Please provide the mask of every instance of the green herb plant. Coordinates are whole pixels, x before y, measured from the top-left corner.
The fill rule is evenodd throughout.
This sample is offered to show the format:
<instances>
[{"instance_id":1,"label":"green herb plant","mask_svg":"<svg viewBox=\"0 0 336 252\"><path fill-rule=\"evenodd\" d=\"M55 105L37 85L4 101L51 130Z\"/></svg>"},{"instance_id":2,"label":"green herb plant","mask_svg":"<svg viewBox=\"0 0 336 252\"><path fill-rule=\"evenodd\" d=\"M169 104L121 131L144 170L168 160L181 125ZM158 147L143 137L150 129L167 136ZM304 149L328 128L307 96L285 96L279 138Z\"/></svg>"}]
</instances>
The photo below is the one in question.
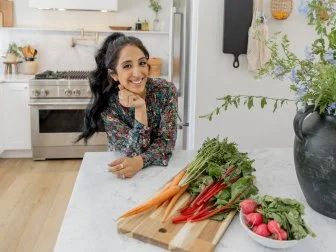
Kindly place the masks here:
<instances>
[{"instance_id":1,"label":"green herb plant","mask_svg":"<svg viewBox=\"0 0 336 252\"><path fill-rule=\"evenodd\" d=\"M162 8L162 7L159 0L149 0L149 7L156 13L158 13Z\"/></svg>"},{"instance_id":2,"label":"green herb plant","mask_svg":"<svg viewBox=\"0 0 336 252\"><path fill-rule=\"evenodd\" d=\"M20 49L15 42L11 43L9 45L6 53L10 53L18 57L20 57L21 56Z\"/></svg>"},{"instance_id":3,"label":"green herb plant","mask_svg":"<svg viewBox=\"0 0 336 252\"><path fill-rule=\"evenodd\" d=\"M289 79L292 83L290 86L290 90L295 92L295 99L280 98L263 96L247 95L226 95L218 99L222 104L209 113L201 117L212 120L213 116L219 114L222 109L227 110L231 105L237 108L243 103L249 110L258 102L263 109L268 103L273 103L273 112L289 102L295 102L298 108L304 108L311 106L321 114L326 114L336 116L336 0L301 0L301 4L299 8L300 13L306 15L308 19L308 24L314 25L317 35L317 39L305 49L305 58L301 59L290 51L290 42L286 34L281 37L279 32L271 36L265 43L271 54L270 60L262 67L257 71L256 78L261 78L265 76L281 80Z\"/></svg>"}]
</instances>

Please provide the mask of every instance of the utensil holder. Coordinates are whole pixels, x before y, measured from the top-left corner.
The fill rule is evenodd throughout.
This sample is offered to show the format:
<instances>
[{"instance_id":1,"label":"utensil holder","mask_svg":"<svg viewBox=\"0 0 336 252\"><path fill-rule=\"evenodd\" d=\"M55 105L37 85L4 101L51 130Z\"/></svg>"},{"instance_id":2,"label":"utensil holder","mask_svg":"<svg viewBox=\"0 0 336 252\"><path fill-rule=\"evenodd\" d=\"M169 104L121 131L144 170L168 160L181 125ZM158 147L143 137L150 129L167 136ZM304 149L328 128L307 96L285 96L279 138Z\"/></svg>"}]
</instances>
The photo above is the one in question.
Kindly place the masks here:
<instances>
[{"instance_id":1,"label":"utensil holder","mask_svg":"<svg viewBox=\"0 0 336 252\"><path fill-rule=\"evenodd\" d=\"M24 61L22 64L22 73L28 75L32 75L37 73L37 62L35 61Z\"/></svg>"}]
</instances>

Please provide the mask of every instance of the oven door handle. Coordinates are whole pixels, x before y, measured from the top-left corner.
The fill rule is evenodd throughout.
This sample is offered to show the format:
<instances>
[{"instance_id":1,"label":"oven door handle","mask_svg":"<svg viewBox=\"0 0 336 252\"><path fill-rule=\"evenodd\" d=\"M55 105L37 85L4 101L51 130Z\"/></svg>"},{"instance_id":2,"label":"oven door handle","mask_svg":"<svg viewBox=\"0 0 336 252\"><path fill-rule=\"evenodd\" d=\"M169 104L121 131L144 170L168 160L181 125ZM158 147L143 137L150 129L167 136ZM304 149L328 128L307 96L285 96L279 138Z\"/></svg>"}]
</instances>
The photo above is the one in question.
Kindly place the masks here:
<instances>
[{"instance_id":1,"label":"oven door handle","mask_svg":"<svg viewBox=\"0 0 336 252\"><path fill-rule=\"evenodd\" d=\"M86 106L90 103L88 102L35 102L27 104L30 106L70 106L68 105L73 106L80 106L84 105Z\"/></svg>"}]
</instances>

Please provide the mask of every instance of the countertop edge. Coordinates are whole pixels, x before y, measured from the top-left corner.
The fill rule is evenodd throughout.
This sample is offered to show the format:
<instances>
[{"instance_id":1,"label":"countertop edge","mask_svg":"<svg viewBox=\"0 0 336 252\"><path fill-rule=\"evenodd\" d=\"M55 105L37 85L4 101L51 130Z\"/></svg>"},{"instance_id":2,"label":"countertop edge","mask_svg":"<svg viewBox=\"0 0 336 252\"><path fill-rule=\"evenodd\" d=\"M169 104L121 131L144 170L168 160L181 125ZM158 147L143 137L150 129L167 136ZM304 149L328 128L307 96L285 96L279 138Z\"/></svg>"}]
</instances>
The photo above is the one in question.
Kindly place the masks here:
<instances>
[{"instance_id":1,"label":"countertop edge","mask_svg":"<svg viewBox=\"0 0 336 252\"><path fill-rule=\"evenodd\" d=\"M8 83L23 82L29 82L29 80L34 78L34 75L15 74L14 74L0 74L0 84Z\"/></svg>"}]
</instances>

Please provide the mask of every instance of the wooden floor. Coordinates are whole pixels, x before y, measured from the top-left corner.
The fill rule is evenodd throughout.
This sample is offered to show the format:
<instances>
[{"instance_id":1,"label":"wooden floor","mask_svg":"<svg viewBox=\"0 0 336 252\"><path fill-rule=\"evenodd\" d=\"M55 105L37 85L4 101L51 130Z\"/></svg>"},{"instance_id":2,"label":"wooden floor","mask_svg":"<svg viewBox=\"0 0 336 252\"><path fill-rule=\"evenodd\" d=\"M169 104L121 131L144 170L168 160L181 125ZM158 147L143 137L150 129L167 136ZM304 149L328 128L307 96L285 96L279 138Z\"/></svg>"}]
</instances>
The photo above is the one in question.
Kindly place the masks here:
<instances>
[{"instance_id":1,"label":"wooden floor","mask_svg":"<svg viewBox=\"0 0 336 252\"><path fill-rule=\"evenodd\" d=\"M57 237L66 209L81 163L81 159L73 160L64 160L34 161L30 159L0 159L0 251L3 252L48 252L53 250Z\"/></svg>"}]
</instances>

